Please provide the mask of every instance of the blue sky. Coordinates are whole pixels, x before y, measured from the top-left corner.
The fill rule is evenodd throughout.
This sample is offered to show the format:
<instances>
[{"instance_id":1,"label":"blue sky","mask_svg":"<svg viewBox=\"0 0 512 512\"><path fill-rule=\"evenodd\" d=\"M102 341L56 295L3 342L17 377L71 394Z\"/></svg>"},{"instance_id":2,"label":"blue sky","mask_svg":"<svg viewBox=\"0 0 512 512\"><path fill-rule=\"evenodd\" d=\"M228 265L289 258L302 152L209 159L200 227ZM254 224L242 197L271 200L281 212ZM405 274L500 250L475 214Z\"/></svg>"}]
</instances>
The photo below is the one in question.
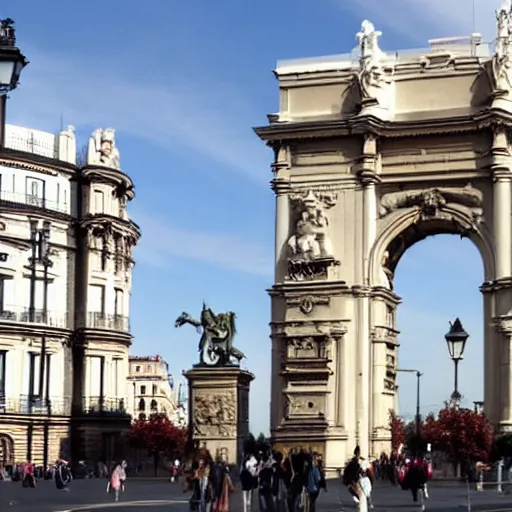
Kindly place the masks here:
<instances>
[{"instance_id":1,"label":"blue sky","mask_svg":"<svg viewBox=\"0 0 512 512\"><path fill-rule=\"evenodd\" d=\"M0 16L16 19L18 42L31 62L8 104L8 122L56 132L63 123L75 125L82 144L95 127L116 127L123 169L135 180L137 196L129 211L144 233L137 251L132 302L133 353L163 355L176 375L197 361L197 335L193 327L173 328L174 320L183 310L197 316L203 299L216 311L235 310L238 316L238 346L247 354L246 366L257 375L251 393L251 427L255 432L268 431L270 357L268 288L272 283L274 197L269 188L271 152L252 133L251 126L266 124L266 114L277 110L277 85L271 72L278 59L345 53L355 47L355 35L366 16L383 32L383 49L425 48L429 38L468 34L473 30L471 0L288 0L261 0L254 2L235 0L172 2L168 0L110 2L91 0L85 3L62 0L2 0ZM468 401L482 399L482 304L478 287L482 282L482 265L478 252L470 242L440 235L411 247L398 266L395 287L404 300L397 319L401 333L400 365L424 370L422 397L426 412L441 405L452 390L452 364L448 357L444 337L449 321L459 314L471 336L460 374L461 391ZM476 0L476 28L491 38L494 34L494 1ZM414 414L415 399L411 376L400 376L402 413Z\"/></svg>"}]
</instances>

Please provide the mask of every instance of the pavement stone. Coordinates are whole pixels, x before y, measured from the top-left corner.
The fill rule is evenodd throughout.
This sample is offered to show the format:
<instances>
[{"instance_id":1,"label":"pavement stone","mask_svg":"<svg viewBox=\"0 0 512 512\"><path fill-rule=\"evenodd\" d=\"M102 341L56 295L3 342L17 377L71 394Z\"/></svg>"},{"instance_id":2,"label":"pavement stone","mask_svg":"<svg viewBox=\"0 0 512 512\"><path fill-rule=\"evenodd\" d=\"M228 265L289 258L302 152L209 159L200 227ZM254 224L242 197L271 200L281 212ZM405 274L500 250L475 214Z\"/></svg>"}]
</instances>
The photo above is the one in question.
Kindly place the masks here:
<instances>
[{"instance_id":1,"label":"pavement stone","mask_svg":"<svg viewBox=\"0 0 512 512\"><path fill-rule=\"evenodd\" d=\"M39 482L35 489L25 489L18 483L0 482L0 512L63 512L75 510L100 512L105 511L116 512L173 511L180 512L188 510L188 494L183 493L179 485L160 480L148 480L128 479L125 493L121 494L121 502L115 503L112 495L106 493L106 479L87 479L73 481L68 492L58 491L52 481ZM468 492L464 485L446 487L432 482L429 487L430 498L426 503L427 511L446 512L460 512L468 509ZM419 512L419 506L413 503L410 493L384 483L378 483L374 489L373 498L376 512ZM345 488L339 480L330 480L328 484L328 492L322 492L317 503L317 512L356 512L356 506ZM500 494L490 489L482 493L471 490L469 495L472 512L493 512L512 511L512 486L511 491ZM242 512L241 492L237 491L232 497L231 512ZM256 505L252 511L259 512Z\"/></svg>"}]
</instances>

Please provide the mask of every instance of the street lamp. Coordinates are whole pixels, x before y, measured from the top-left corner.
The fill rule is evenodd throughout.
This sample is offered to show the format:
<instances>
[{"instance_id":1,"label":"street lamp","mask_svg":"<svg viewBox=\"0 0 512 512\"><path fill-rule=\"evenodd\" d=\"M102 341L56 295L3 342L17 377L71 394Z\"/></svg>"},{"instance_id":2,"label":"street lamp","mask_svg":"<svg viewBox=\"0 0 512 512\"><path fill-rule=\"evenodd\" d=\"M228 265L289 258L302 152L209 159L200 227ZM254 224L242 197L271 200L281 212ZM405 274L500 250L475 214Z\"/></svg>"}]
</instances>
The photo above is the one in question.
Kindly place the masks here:
<instances>
[{"instance_id":1,"label":"street lamp","mask_svg":"<svg viewBox=\"0 0 512 512\"><path fill-rule=\"evenodd\" d=\"M465 331L459 318L457 318L452 324L450 321L450 330L445 336L450 356L454 363L454 390L451 396L452 402L456 405L461 401L461 395L458 390L458 365L460 360L462 360L466 342L470 335Z\"/></svg>"},{"instance_id":2,"label":"street lamp","mask_svg":"<svg viewBox=\"0 0 512 512\"><path fill-rule=\"evenodd\" d=\"M416 415L415 419L416 427L416 441L417 445L416 447L417 455L419 455L421 443L421 424L420 401L420 380L423 374L420 371L412 369L398 369L397 372L408 373L412 373L416 374L417 382L416 405Z\"/></svg>"},{"instance_id":3,"label":"street lamp","mask_svg":"<svg viewBox=\"0 0 512 512\"><path fill-rule=\"evenodd\" d=\"M0 150L4 148L5 138L6 110L6 101L8 93L13 90L18 86L21 72L28 63L27 59L16 46L15 30L13 26L14 22L11 18L0 20Z\"/></svg>"}]
</instances>

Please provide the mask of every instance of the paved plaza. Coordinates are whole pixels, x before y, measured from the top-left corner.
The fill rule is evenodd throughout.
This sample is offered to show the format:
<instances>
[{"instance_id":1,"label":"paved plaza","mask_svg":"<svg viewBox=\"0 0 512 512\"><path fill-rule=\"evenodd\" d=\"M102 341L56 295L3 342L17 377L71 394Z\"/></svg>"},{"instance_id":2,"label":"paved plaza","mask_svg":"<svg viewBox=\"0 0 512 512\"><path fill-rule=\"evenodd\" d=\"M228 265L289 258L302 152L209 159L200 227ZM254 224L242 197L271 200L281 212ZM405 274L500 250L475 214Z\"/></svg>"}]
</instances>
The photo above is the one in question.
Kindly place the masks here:
<instances>
[{"instance_id":1,"label":"paved plaza","mask_svg":"<svg viewBox=\"0 0 512 512\"><path fill-rule=\"evenodd\" d=\"M62 512L75 510L100 512L107 510L114 512L163 511L175 510L179 512L188 510L187 494L183 494L178 485L169 483L163 480L130 479L119 503L113 502L113 496L105 492L106 481L98 479L74 481L68 492L58 491L52 482L41 482L36 489L23 489L19 483L0 482L0 512ZM456 484L442 485L433 483L430 490L431 498L427 503L427 510L446 511L455 511L468 510L468 498L465 486ZM379 484L374 491L375 512L399 511L403 512L418 511L419 507L413 504L409 493L385 484ZM322 512L356 511L355 506L339 481L330 481L327 493L322 492L318 502L317 511ZM471 511L496 511L512 510L512 493L497 494L495 491L489 490L483 493L471 492ZM242 512L241 494L238 490L233 496L231 512ZM259 512L258 507L254 507L254 512Z\"/></svg>"}]
</instances>

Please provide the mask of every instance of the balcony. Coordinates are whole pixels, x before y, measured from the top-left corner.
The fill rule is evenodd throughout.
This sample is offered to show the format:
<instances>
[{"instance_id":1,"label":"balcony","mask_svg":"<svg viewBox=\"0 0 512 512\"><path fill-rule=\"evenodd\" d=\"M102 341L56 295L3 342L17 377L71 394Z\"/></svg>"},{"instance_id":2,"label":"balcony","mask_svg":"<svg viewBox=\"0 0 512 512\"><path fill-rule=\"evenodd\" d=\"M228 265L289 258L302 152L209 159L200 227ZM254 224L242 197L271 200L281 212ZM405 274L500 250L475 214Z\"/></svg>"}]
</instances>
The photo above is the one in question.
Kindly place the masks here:
<instances>
[{"instance_id":1,"label":"balcony","mask_svg":"<svg viewBox=\"0 0 512 512\"><path fill-rule=\"evenodd\" d=\"M43 310L39 309L34 309L34 319L31 323L29 308L16 306L5 305L0 307L0 322L9 322L37 324L44 325L49 327L64 328L68 328L68 314L60 312L48 311L44 314Z\"/></svg>"},{"instance_id":2,"label":"balcony","mask_svg":"<svg viewBox=\"0 0 512 512\"><path fill-rule=\"evenodd\" d=\"M82 412L88 416L115 416L119 417L130 416L126 410L124 399L114 398L107 398L99 396L83 397L82 408Z\"/></svg>"},{"instance_id":3,"label":"balcony","mask_svg":"<svg viewBox=\"0 0 512 512\"><path fill-rule=\"evenodd\" d=\"M0 206L21 210L28 210L33 208L37 208L65 213L68 213L68 205L65 203L47 200L46 198L35 195L11 192L3 189L0 193Z\"/></svg>"},{"instance_id":4,"label":"balcony","mask_svg":"<svg viewBox=\"0 0 512 512\"><path fill-rule=\"evenodd\" d=\"M106 329L129 332L130 330L129 317L113 314L115 315L106 314L99 312L92 312L88 313L87 322L87 328Z\"/></svg>"},{"instance_id":5,"label":"balcony","mask_svg":"<svg viewBox=\"0 0 512 512\"><path fill-rule=\"evenodd\" d=\"M71 411L71 398L57 397L48 399L42 399L26 395L22 395L18 397L9 397L4 394L0 394L0 414L15 414L28 415L55 416L70 415Z\"/></svg>"}]
</instances>

